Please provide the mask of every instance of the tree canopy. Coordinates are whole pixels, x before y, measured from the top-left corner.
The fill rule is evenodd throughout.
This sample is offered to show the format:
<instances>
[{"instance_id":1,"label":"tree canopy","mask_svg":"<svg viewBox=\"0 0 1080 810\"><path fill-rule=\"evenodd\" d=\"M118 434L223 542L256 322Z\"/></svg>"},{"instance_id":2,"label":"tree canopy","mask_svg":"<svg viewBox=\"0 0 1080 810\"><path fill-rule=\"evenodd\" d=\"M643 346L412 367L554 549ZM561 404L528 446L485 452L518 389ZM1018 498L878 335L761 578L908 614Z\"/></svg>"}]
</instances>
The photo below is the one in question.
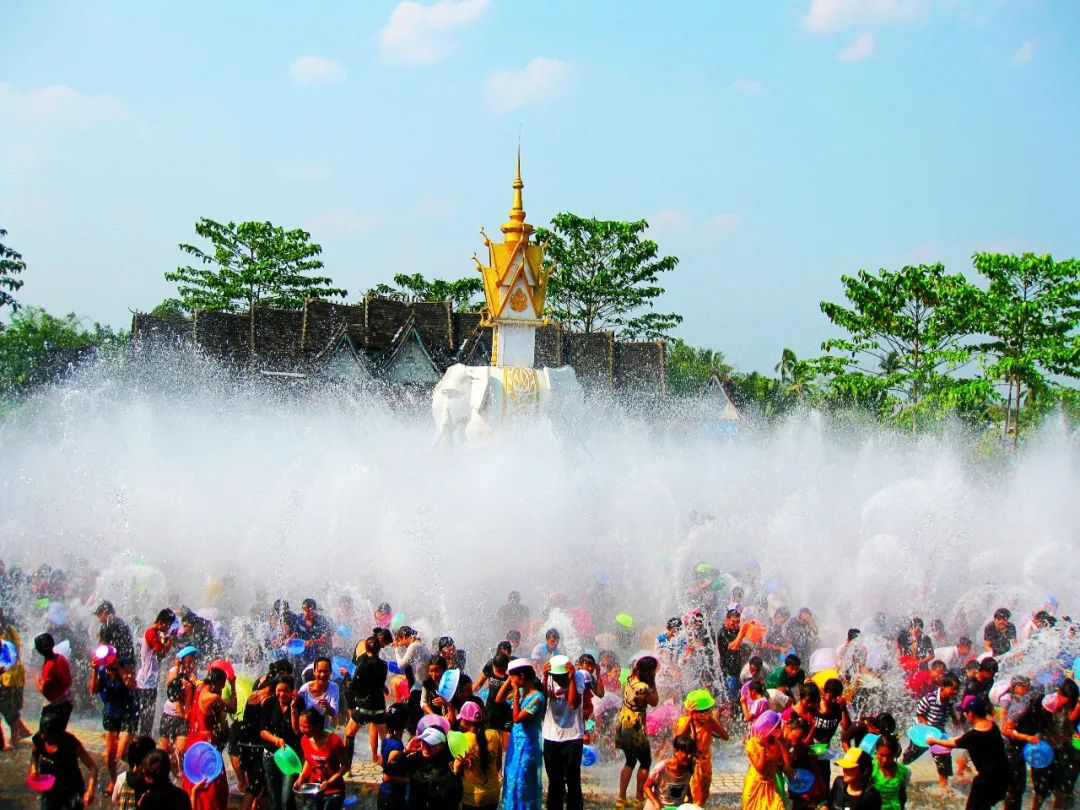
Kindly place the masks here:
<instances>
[{"instance_id":1,"label":"tree canopy","mask_svg":"<svg viewBox=\"0 0 1080 810\"><path fill-rule=\"evenodd\" d=\"M308 298L344 297L348 291L333 287L330 277L311 274L322 269L321 246L310 241L310 234L302 229L286 230L269 222L220 223L201 217L195 227L196 233L211 242L208 250L189 244L180 244L181 250L197 259L200 266L184 266L165 274L166 279L177 283L178 302L186 310L250 311L260 305L286 309L300 309Z\"/></svg>"},{"instance_id":2,"label":"tree canopy","mask_svg":"<svg viewBox=\"0 0 1080 810\"><path fill-rule=\"evenodd\" d=\"M23 280L16 278L26 267L21 254L0 241L0 308L7 306L13 310L18 310L20 305L14 295L24 284ZM0 227L0 240L6 238L8 232Z\"/></svg>"},{"instance_id":3,"label":"tree canopy","mask_svg":"<svg viewBox=\"0 0 1080 810\"><path fill-rule=\"evenodd\" d=\"M398 274L393 277L393 285L381 283L369 289L367 294L406 302L423 301L449 301L454 304L455 309L461 311L476 311L484 307L482 279L478 276L468 277L455 280L447 280L436 278L429 279L419 273L412 274Z\"/></svg>"},{"instance_id":4,"label":"tree canopy","mask_svg":"<svg viewBox=\"0 0 1080 810\"><path fill-rule=\"evenodd\" d=\"M656 242L643 238L649 224L644 220L625 222L586 218L570 213L559 213L552 219L551 228L537 228L537 240L545 246L545 258L550 270L547 294L547 307L551 317L568 328L581 332L613 331L622 339L664 339L683 319L680 314L653 312L654 303L665 292L658 282L660 274L672 271L679 262L675 256L661 256Z\"/></svg>"}]
</instances>

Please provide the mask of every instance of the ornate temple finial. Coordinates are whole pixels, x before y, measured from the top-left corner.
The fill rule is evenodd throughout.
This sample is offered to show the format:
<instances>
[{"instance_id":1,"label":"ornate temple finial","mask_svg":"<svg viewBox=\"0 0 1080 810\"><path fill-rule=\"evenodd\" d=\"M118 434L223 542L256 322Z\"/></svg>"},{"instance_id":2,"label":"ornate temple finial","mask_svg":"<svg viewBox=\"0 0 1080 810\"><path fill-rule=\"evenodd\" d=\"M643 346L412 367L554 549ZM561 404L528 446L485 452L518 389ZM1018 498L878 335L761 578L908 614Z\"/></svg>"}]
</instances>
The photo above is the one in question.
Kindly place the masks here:
<instances>
[{"instance_id":1,"label":"ornate temple finial","mask_svg":"<svg viewBox=\"0 0 1080 810\"><path fill-rule=\"evenodd\" d=\"M501 226L501 230L508 241L518 240L526 240L533 230L532 226L525 222L526 213L523 207L522 190L524 186L521 175L520 144L517 153L515 178L512 185L514 190L512 204L509 214L509 221Z\"/></svg>"}]
</instances>

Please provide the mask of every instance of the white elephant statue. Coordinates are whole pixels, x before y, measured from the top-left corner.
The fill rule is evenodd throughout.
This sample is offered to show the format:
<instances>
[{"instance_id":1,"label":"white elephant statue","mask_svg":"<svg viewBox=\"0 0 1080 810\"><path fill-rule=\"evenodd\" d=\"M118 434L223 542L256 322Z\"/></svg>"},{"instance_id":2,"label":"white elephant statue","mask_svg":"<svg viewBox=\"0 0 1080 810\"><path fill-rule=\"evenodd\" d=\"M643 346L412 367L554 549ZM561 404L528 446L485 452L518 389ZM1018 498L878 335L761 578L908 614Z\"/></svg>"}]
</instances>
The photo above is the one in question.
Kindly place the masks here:
<instances>
[{"instance_id":1,"label":"white elephant statue","mask_svg":"<svg viewBox=\"0 0 1080 810\"><path fill-rule=\"evenodd\" d=\"M537 413L557 419L582 407L583 393L572 367L544 368L536 369L523 366L470 366L455 364L449 368L434 390L432 406L436 427L435 444L452 443L461 436L469 443L482 443L492 438L500 426L521 417L536 419Z\"/></svg>"}]
</instances>

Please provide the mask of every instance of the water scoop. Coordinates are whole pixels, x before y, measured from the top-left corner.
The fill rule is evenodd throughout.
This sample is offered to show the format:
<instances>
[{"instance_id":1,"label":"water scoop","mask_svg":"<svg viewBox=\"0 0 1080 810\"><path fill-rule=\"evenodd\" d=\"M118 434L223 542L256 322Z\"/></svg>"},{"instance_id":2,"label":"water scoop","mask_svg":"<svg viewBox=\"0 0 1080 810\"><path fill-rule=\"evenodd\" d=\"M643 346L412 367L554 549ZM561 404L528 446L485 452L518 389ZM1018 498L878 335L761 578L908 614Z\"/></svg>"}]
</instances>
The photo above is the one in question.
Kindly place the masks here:
<instances>
[{"instance_id":1,"label":"water scoop","mask_svg":"<svg viewBox=\"0 0 1080 810\"><path fill-rule=\"evenodd\" d=\"M288 775L301 773L302 768L302 764L300 759L296 752L288 745L277 750L273 756L273 760L280 771L284 774Z\"/></svg>"},{"instance_id":2,"label":"water scoop","mask_svg":"<svg viewBox=\"0 0 1080 810\"><path fill-rule=\"evenodd\" d=\"M193 783L197 783L202 780L210 782L217 778L223 771L223 761L221 755L213 745L208 742L202 741L191 744L183 756L183 771L188 780Z\"/></svg>"},{"instance_id":3,"label":"water scoop","mask_svg":"<svg viewBox=\"0 0 1080 810\"><path fill-rule=\"evenodd\" d=\"M808 769L795 769L792 777L788 779L787 784L789 793L794 794L801 794L810 791L813 787L815 780L815 775Z\"/></svg>"},{"instance_id":4,"label":"water scoop","mask_svg":"<svg viewBox=\"0 0 1080 810\"><path fill-rule=\"evenodd\" d=\"M454 758L462 757L467 753L469 746L467 738L465 734L459 731L450 730L447 734L447 744L452 755Z\"/></svg>"}]
</instances>

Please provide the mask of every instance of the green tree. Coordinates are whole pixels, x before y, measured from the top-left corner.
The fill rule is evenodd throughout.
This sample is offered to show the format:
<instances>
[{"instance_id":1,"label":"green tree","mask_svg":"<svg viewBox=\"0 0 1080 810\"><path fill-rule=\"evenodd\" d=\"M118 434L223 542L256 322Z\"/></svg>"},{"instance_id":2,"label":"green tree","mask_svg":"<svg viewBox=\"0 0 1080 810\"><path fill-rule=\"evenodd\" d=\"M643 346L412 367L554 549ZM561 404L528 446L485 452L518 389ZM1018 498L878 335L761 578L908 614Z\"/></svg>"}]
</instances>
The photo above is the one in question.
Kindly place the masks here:
<instances>
[{"instance_id":1,"label":"green tree","mask_svg":"<svg viewBox=\"0 0 1080 810\"><path fill-rule=\"evenodd\" d=\"M482 279L478 276L459 279L450 281L437 278L428 279L418 272L414 274L398 274L393 277L393 285L381 283L368 290L368 295L409 302L422 301L450 301L457 311L478 311L484 307Z\"/></svg>"},{"instance_id":2,"label":"green tree","mask_svg":"<svg viewBox=\"0 0 1080 810\"><path fill-rule=\"evenodd\" d=\"M733 367L727 363L722 352L704 348L693 347L681 340L677 339L667 345L666 358L666 380L668 392L678 396L694 395L699 392L714 371L726 377L731 374Z\"/></svg>"},{"instance_id":3,"label":"green tree","mask_svg":"<svg viewBox=\"0 0 1080 810\"><path fill-rule=\"evenodd\" d=\"M658 283L659 274L674 270L679 260L673 256L660 256L658 244L643 237L649 224L644 220L632 222L609 221L581 217L571 213L559 213L552 220L551 229L537 228L537 237L545 246L545 256L550 271L547 294L547 306L550 316L567 328L586 333L611 330L624 339L658 339L666 337L682 320L681 315L651 311L655 302L665 291Z\"/></svg>"},{"instance_id":4,"label":"green tree","mask_svg":"<svg viewBox=\"0 0 1080 810\"><path fill-rule=\"evenodd\" d=\"M14 277L24 270L26 266L20 253L0 242L0 307L9 306L13 311L18 310L20 306L12 293L17 292L23 285L23 280ZM4 239L8 232L0 227L0 240Z\"/></svg>"},{"instance_id":5,"label":"green tree","mask_svg":"<svg viewBox=\"0 0 1080 810\"><path fill-rule=\"evenodd\" d=\"M37 307L26 307L12 314L11 321L0 333L0 395L9 396L25 388L52 380L81 359L92 349L110 349L125 343L127 332L118 333L109 328L96 323L90 328L86 328L75 314L56 317Z\"/></svg>"},{"instance_id":6,"label":"green tree","mask_svg":"<svg viewBox=\"0 0 1080 810\"><path fill-rule=\"evenodd\" d=\"M818 374L818 367L811 361L799 360L793 349L785 348L782 352L780 360L773 369L780 375L780 381L787 392L792 394L800 401L806 398L813 390L813 383Z\"/></svg>"},{"instance_id":7,"label":"green tree","mask_svg":"<svg viewBox=\"0 0 1080 810\"><path fill-rule=\"evenodd\" d=\"M1080 377L1080 339L1075 332L1080 320L1080 261L1073 259L1055 261L1050 255L977 253L972 257L976 271L988 281L988 288L979 295L979 332L987 337L977 347L988 361L986 371L988 379L1004 382L1007 391L1003 430L1018 440L1024 406L1057 385L1048 375Z\"/></svg>"},{"instance_id":8,"label":"green tree","mask_svg":"<svg viewBox=\"0 0 1080 810\"><path fill-rule=\"evenodd\" d=\"M856 277L842 276L848 306L823 301L820 308L831 321L849 334L845 337L826 340L821 347L827 352L837 351L846 356L828 358L818 367L835 375L854 372L878 379L885 391L899 396L898 420L910 422L913 430L917 429L921 413L940 403L935 397L958 382L949 376L969 361L973 350L964 341L974 332L979 291L960 274L948 275L941 264L906 266L897 271L882 269L874 274L861 269ZM872 393L862 381L857 382L861 397ZM880 391L871 398L880 398Z\"/></svg>"},{"instance_id":9,"label":"green tree","mask_svg":"<svg viewBox=\"0 0 1080 810\"><path fill-rule=\"evenodd\" d=\"M267 222L220 223L201 217L195 227L196 233L211 242L208 250L189 244L180 244L181 250L197 259L201 266L184 266L164 274L167 280L176 282L180 304L187 311L198 310L252 311L259 305L288 309L300 309L308 298L346 296L346 290L333 287L330 277L309 275L323 268L320 245L310 242L310 234L302 229L287 230Z\"/></svg>"}]
</instances>

